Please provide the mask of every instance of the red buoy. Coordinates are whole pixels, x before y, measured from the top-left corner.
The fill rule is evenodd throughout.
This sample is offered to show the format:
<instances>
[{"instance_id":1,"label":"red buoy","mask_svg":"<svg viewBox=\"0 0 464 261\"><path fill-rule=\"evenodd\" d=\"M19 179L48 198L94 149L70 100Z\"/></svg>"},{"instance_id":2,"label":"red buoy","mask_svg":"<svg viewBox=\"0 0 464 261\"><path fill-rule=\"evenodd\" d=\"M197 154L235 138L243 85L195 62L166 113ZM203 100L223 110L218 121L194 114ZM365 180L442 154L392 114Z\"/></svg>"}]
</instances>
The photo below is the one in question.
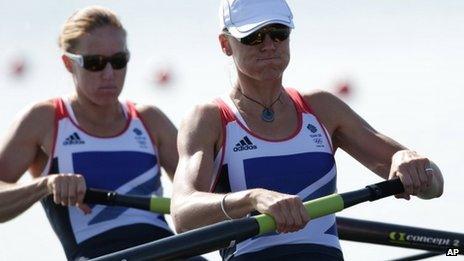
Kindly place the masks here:
<instances>
[{"instance_id":1,"label":"red buoy","mask_svg":"<svg viewBox=\"0 0 464 261\"><path fill-rule=\"evenodd\" d=\"M171 79L171 74L169 70L165 68L161 69L160 69L155 72L155 82L156 84L161 86L170 83Z\"/></svg>"},{"instance_id":2,"label":"red buoy","mask_svg":"<svg viewBox=\"0 0 464 261\"><path fill-rule=\"evenodd\" d=\"M352 92L350 84L347 83L347 82L343 82L339 84L338 85L336 88L336 93L338 96L342 96L346 97L350 95L351 95Z\"/></svg>"},{"instance_id":3,"label":"red buoy","mask_svg":"<svg viewBox=\"0 0 464 261\"><path fill-rule=\"evenodd\" d=\"M15 58L10 62L9 69L9 74L16 78L19 78L24 76L27 67L26 64L26 60L23 58Z\"/></svg>"}]
</instances>

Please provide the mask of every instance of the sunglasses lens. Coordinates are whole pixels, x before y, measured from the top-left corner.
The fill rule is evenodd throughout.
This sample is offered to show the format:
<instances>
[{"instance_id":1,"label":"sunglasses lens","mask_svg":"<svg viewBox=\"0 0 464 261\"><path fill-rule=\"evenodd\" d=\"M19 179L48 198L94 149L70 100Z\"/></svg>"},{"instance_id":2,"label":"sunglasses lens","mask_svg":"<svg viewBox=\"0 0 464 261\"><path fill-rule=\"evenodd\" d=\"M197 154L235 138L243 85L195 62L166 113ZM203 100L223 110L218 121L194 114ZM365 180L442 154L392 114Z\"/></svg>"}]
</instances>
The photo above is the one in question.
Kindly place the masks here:
<instances>
[{"instance_id":1,"label":"sunglasses lens","mask_svg":"<svg viewBox=\"0 0 464 261\"><path fill-rule=\"evenodd\" d=\"M263 42L263 34L259 31L257 31L245 37L240 39L240 41L242 44L249 45L257 45Z\"/></svg>"},{"instance_id":2,"label":"sunglasses lens","mask_svg":"<svg viewBox=\"0 0 464 261\"><path fill-rule=\"evenodd\" d=\"M104 69L106 67L107 61L104 56L98 55L85 55L87 56L83 56L84 64L84 66L83 66L86 70L93 71L100 71Z\"/></svg>"},{"instance_id":3,"label":"sunglasses lens","mask_svg":"<svg viewBox=\"0 0 464 261\"><path fill-rule=\"evenodd\" d=\"M289 37L290 33L290 28L286 26L282 25L273 25L260 30L259 30L245 37L240 39L240 43L247 45L256 45L261 44L264 40L266 35L269 35L272 41L277 42L283 41L287 39Z\"/></svg>"},{"instance_id":4,"label":"sunglasses lens","mask_svg":"<svg viewBox=\"0 0 464 261\"><path fill-rule=\"evenodd\" d=\"M113 68L117 70L125 68L128 62L128 57L127 53L117 53L110 58L110 62Z\"/></svg>"},{"instance_id":5,"label":"sunglasses lens","mask_svg":"<svg viewBox=\"0 0 464 261\"><path fill-rule=\"evenodd\" d=\"M269 32L269 35L274 42L280 41L284 41L285 40L289 37L290 33L290 30L288 29L276 29Z\"/></svg>"},{"instance_id":6,"label":"sunglasses lens","mask_svg":"<svg viewBox=\"0 0 464 261\"><path fill-rule=\"evenodd\" d=\"M84 63L83 67L87 70L96 72L105 69L106 66L109 61L113 69L117 70L125 68L127 64L129 59L129 55L127 53L121 52L117 53L110 57L106 57L101 55L89 55L83 56Z\"/></svg>"}]
</instances>

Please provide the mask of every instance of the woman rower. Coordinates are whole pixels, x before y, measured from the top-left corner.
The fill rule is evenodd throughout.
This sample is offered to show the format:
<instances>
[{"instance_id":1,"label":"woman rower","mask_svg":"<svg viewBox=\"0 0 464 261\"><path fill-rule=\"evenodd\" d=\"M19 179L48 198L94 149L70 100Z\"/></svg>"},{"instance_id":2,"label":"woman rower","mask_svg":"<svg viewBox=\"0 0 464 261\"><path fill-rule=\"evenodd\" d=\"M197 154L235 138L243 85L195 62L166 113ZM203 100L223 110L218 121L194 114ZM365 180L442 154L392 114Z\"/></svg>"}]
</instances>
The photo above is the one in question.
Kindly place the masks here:
<instances>
[{"instance_id":1,"label":"woman rower","mask_svg":"<svg viewBox=\"0 0 464 261\"><path fill-rule=\"evenodd\" d=\"M156 107L118 101L123 87L130 55L127 46L126 31L115 14L107 8L92 6L74 13L64 24L59 39L63 64L72 77L74 84L74 93L68 97L52 99L37 103L26 111L14 125L0 149L0 221L5 222L20 214L36 202L41 201L51 225L58 236L68 259L91 258L147 242L173 235L162 215L133 209L84 204L83 199L87 187L114 190L122 194L161 195L160 168L162 166L172 180L178 159L176 140L177 130L161 110ZM25 185L17 182L28 169L34 179Z\"/></svg>"},{"instance_id":2,"label":"woman rower","mask_svg":"<svg viewBox=\"0 0 464 261\"><path fill-rule=\"evenodd\" d=\"M243 217L254 211L271 215L277 223L277 233L250 239L239 243L222 252L224 260L342 260L343 256L336 230L335 215L330 215L310 221L302 202L336 192L336 171L334 155L338 149L342 149L382 178L387 179L400 178L406 190L400 197L407 199L412 195L427 199L439 197L443 190L443 179L438 167L429 159L376 131L349 107L335 96L323 91L301 93L294 89L282 87L282 78L290 59L289 39L293 25L293 16L285 0L223 0L220 10L221 32L218 39L224 54L233 58L237 73L237 79L229 95L209 103L199 105L186 117L181 125L178 139L179 163L174 180L173 197L171 209L176 229L180 232L228 219L235 219Z\"/></svg>"}]
</instances>

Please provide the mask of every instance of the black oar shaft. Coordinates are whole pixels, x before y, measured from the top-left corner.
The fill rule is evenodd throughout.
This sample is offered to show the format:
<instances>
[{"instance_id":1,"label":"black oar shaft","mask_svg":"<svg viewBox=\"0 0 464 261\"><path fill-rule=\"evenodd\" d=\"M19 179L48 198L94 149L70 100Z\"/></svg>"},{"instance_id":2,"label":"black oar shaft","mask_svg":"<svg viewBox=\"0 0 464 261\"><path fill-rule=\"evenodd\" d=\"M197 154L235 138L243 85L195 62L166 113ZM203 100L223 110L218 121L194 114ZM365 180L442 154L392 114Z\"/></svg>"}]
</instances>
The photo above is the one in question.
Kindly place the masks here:
<instances>
[{"instance_id":1,"label":"black oar shaft","mask_svg":"<svg viewBox=\"0 0 464 261\"><path fill-rule=\"evenodd\" d=\"M404 192L404 189L400 179L395 179L386 181L366 186L365 188L354 191L344 193L340 194L343 199L344 205L344 209L360 203L368 201L372 201L376 200L393 195L399 194Z\"/></svg>"},{"instance_id":2,"label":"black oar shaft","mask_svg":"<svg viewBox=\"0 0 464 261\"><path fill-rule=\"evenodd\" d=\"M460 249L459 253L464 255L464 234L455 233L421 228L377 222L346 218L337 217L337 226L340 239L366 243L380 244L406 248L420 249L445 253L448 249L453 248Z\"/></svg>"},{"instance_id":3,"label":"black oar shaft","mask_svg":"<svg viewBox=\"0 0 464 261\"><path fill-rule=\"evenodd\" d=\"M116 194L115 192L111 191L102 190L96 189L87 189L84 199L84 203L94 204L113 205L114 205L114 198Z\"/></svg>"},{"instance_id":4,"label":"black oar shaft","mask_svg":"<svg viewBox=\"0 0 464 261\"><path fill-rule=\"evenodd\" d=\"M114 205L134 208L146 210L150 210L150 197L146 196L128 195L122 195L112 191L101 190L95 189L88 189L85 196L84 201L86 203L95 204Z\"/></svg>"},{"instance_id":5,"label":"black oar shaft","mask_svg":"<svg viewBox=\"0 0 464 261\"><path fill-rule=\"evenodd\" d=\"M427 253L423 253L414 255L401 258L390 260L388 261L413 261L420 260L424 259L441 255L443 255L443 253L435 252L425 252Z\"/></svg>"},{"instance_id":6,"label":"black oar shaft","mask_svg":"<svg viewBox=\"0 0 464 261\"><path fill-rule=\"evenodd\" d=\"M170 202L170 199L153 196L126 195L119 194L113 191L109 191L96 189L87 189L85 197L83 202L90 204L100 204L104 205L128 207L133 208L151 211L163 214L167 214L170 210L169 206Z\"/></svg>"},{"instance_id":7,"label":"black oar shaft","mask_svg":"<svg viewBox=\"0 0 464 261\"><path fill-rule=\"evenodd\" d=\"M205 227L193 230L177 235L155 241L107 255L94 259L95 261L108 260L125 260L129 261L134 260L169 260L186 257L194 256L227 247L234 241L238 242L248 238L251 235L256 235L260 229L255 219L251 218L245 218L236 220L222 222Z\"/></svg>"}]
</instances>

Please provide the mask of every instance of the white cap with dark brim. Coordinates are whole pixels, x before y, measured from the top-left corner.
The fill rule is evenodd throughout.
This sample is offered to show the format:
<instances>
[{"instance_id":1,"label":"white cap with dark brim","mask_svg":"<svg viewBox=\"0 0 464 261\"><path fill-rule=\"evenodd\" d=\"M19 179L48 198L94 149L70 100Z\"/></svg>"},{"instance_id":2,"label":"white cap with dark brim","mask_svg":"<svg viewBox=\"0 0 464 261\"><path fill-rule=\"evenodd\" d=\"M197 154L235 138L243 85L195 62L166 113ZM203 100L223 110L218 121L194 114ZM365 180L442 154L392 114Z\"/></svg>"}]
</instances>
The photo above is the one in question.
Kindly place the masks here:
<instances>
[{"instance_id":1,"label":"white cap with dark brim","mask_svg":"<svg viewBox=\"0 0 464 261\"><path fill-rule=\"evenodd\" d=\"M292 12L285 0L222 0L219 14L221 30L227 29L231 35L237 38L242 38L267 25L276 23L285 25L293 29L294 28Z\"/></svg>"}]
</instances>

